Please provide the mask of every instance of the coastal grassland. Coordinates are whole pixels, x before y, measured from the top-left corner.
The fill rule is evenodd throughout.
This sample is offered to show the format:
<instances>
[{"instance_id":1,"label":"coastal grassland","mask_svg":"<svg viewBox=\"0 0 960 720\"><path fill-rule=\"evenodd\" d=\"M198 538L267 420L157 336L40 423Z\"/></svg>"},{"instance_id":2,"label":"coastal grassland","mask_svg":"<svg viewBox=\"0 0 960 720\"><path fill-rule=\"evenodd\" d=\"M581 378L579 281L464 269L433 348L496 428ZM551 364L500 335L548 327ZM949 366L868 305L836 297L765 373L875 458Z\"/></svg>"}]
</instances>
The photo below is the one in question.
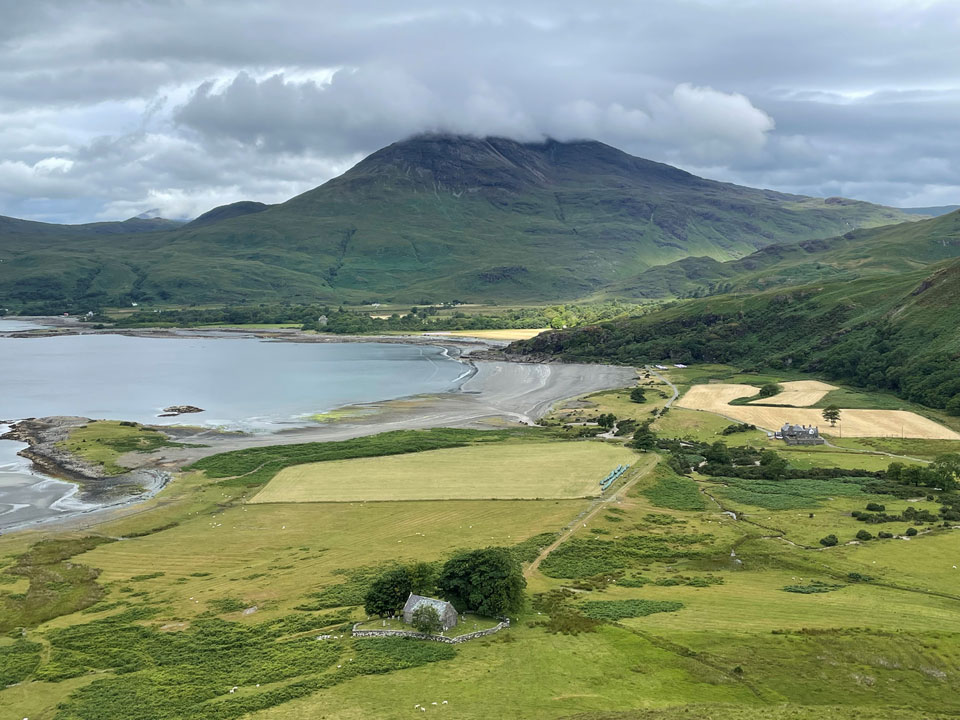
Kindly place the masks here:
<instances>
[{"instance_id":1,"label":"coastal grassland","mask_svg":"<svg viewBox=\"0 0 960 720\"><path fill-rule=\"evenodd\" d=\"M83 556L83 561L101 569L101 582L117 588L128 586L134 577L163 572L161 576L137 582L135 587L166 603L168 615L187 618L207 610L219 598L236 598L244 607L258 606L255 618L287 612L318 594L348 581L353 570L400 562L440 560L456 549L491 546L513 546L535 535L558 531L583 506L583 500L557 501L465 501L378 503L229 504L202 512L181 522L178 527L104 547ZM239 611L230 611L228 617L240 617Z\"/></svg>"},{"instance_id":2,"label":"coastal grassland","mask_svg":"<svg viewBox=\"0 0 960 720\"><path fill-rule=\"evenodd\" d=\"M915 718L960 713L960 702L952 690L960 680L960 593L956 592L957 530L938 529L907 540L877 540L822 549L816 539L830 531L846 538L864 526L848 514L878 498L892 512L935 505L867 494L823 496L804 485L816 507L781 511L743 505L740 520L725 514L708 497L721 483L678 476L663 462L626 493L610 500L474 500L261 504L246 503L259 487L221 481L233 472L255 472L264 459L228 454L212 472L186 472L138 511L97 526L96 533L118 539L71 556L67 562L96 570L102 594L91 606L28 625L22 645L14 668L22 684L0 691L0 705L20 719L71 720L123 717L134 706L143 720L241 717L254 720L408 718L417 703L457 718L602 716L613 711L666 720L685 717L857 720L906 717L894 708L909 708ZM365 619L359 604L370 581L387 566L417 561L439 564L457 550L503 545L528 562L567 529L573 531L529 576L529 604L505 631L455 648L408 640L368 646L348 638L318 642L318 634L347 635L349 622ZM532 430L487 444L467 442L456 451L607 446L596 442L543 442L544 432ZM876 457L828 449L796 454L791 462L834 467ZM38 534L0 536L0 573L8 568ZM840 587L829 593L797 594L782 588L818 581ZM485 481L486 460L463 472L474 483ZM336 458L345 446L329 442L332 464L374 461ZM722 438L730 445L748 442L748 432ZM383 458L411 460L445 450ZM64 529L51 534L77 540L82 534ZM24 592L22 578L0 592ZM391 451L398 446L381 438L373 444ZM20 640L0 638L0 649Z\"/></svg>"},{"instance_id":3,"label":"coastal grassland","mask_svg":"<svg viewBox=\"0 0 960 720\"><path fill-rule=\"evenodd\" d=\"M719 439L735 444L752 444L765 443L767 439L766 433L760 430L754 430L728 437L721 436L723 429L736 422L711 413L673 407L655 421L652 428L657 434L663 437L690 438L700 441L712 442Z\"/></svg>"},{"instance_id":4,"label":"coastal grassland","mask_svg":"<svg viewBox=\"0 0 960 720\"><path fill-rule=\"evenodd\" d=\"M60 448L80 457L89 462L102 467L104 473L108 475L118 475L130 470L117 462L122 455L132 452L151 452L163 447L184 447L181 443L172 442L163 433L136 423L124 421L94 420L85 425L70 430L68 437L57 444Z\"/></svg>"},{"instance_id":5,"label":"coastal grassland","mask_svg":"<svg viewBox=\"0 0 960 720\"><path fill-rule=\"evenodd\" d=\"M298 465L284 469L249 502L260 503L331 502L402 500L573 498L599 495L599 481L620 464L631 465L637 454L623 447L597 441L563 443L500 443L436 450L382 458L365 458Z\"/></svg>"},{"instance_id":6,"label":"coastal grassland","mask_svg":"<svg viewBox=\"0 0 960 720\"><path fill-rule=\"evenodd\" d=\"M646 402L642 403L633 402L629 397L633 387L603 391L580 396L569 401L556 408L541 420L541 424L558 425L576 424L595 422L598 416L611 413L619 420L631 420L635 422L641 422L651 418L653 414L664 406L670 396L669 386L653 379L638 378L638 384L645 390Z\"/></svg>"},{"instance_id":7,"label":"coastal grassland","mask_svg":"<svg viewBox=\"0 0 960 720\"><path fill-rule=\"evenodd\" d=\"M475 443L500 442L506 440L542 440L547 437L541 430L529 428L517 428L487 431L445 428L427 430L399 430L334 442L319 442L250 448L218 454L200 460L187 469L203 471L209 478L228 479L222 484L238 486L257 486L265 484L284 468L302 464L368 457L376 457L466 446Z\"/></svg>"}]
</instances>

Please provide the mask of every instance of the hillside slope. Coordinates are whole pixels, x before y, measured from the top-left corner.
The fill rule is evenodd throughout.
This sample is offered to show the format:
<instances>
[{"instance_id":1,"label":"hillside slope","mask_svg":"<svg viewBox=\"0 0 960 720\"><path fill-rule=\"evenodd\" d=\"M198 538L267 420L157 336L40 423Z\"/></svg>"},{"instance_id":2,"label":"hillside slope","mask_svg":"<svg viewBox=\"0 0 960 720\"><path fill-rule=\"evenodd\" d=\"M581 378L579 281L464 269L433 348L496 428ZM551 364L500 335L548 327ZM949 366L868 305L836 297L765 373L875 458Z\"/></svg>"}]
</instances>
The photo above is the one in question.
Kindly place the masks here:
<instances>
[{"instance_id":1,"label":"hillside slope","mask_svg":"<svg viewBox=\"0 0 960 720\"><path fill-rule=\"evenodd\" d=\"M553 332L510 346L508 353L559 357L573 361L639 364L661 362L720 362L747 368L760 367L785 368L808 371L863 387L890 390L907 399L960 415L960 266L959 260L949 260L919 271L821 285L778 289L754 294L725 295L679 302L646 316L569 331Z\"/></svg>"},{"instance_id":2,"label":"hillside slope","mask_svg":"<svg viewBox=\"0 0 960 720\"><path fill-rule=\"evenodd\" d=\"M537 301L585 297L650 268L694 255L729 261L771 244L829 237L858 228L901 222L912 217L897 210L841 198L813 199L706 180L666 165L637 158L598 142L524 144L502 139L426 134L377 151L340 177L282 204L239 215L230 208L171 232L99 238L68 232L25 237L0 229L0 301L10 304L49 302L116 304L132 301L203 302L354 300L422 300Z\"/></svg>"},{"instance_id":3,"label":"hillside slope","mask_svg":"<svg viewBox=\"0 0 960 720\"><path fill-rule=\"evenodd\" d=\"M756 291L776 287L865 277L918 270L940 261L960 256L960 210L949 214L922 221L854 231L835 238L772 245L737 260L721 262L708 257L692 257L649 269L630 280L615 286L610 292L635 297L661 298L672 297L696 297L734 291Z\"/></svg>"}]
</instances>

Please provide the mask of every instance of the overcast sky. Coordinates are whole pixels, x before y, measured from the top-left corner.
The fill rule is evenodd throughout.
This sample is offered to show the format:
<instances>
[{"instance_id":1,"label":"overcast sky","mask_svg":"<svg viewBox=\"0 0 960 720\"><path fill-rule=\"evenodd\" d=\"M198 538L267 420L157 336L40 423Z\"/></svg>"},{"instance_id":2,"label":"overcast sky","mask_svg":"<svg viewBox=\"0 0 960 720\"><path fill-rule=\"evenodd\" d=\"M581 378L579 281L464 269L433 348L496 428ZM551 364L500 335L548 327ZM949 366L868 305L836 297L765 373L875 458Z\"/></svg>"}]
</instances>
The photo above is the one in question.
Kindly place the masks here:
<instances>
[{"instance_id":1,"label":"overcast sky","mask_svg":"<svg viewBox=\"0 0 960 720\"><path fill-rule=\"evenodd\" d=\"M56 222L121 219L156 208L166 217L189 217L236 199L279 202L341 173L370 151L418 132L436 130L507 136L522 140L590 138L712 178L812 195L840 195L898 206L960 204L960 0L430 0L0 0L0 214Z\"/></svg>"}]
</instances>

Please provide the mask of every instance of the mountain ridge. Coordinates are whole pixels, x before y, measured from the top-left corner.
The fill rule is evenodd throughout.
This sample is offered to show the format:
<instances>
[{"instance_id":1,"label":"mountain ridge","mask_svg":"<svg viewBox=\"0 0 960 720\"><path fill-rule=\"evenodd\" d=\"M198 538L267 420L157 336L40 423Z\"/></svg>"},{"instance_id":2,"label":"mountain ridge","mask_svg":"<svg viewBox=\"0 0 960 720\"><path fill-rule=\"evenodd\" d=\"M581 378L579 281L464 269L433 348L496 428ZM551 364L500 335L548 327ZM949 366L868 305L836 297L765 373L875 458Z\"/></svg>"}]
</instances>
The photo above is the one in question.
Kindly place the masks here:
<instances>
[{"instance_id":1,"label":"mountain ridge","mask_svg":"<svg viewBox=\"0 0 960 720\"><path fill-rule=\"evenodd\" d=\"M858 227L883 225L912 218L894 209L851 200L808 198L707 180L668 165L638 158L597 141L522 143L506 139L433 134L416 136L374 152L342 175L285 202L266 207L251 202L216 208L190 223L166 232L119 235L111 242L74 232L0 232L0 300L8 305L67 303L101 306L153 301L163 303L285 301L437 301L450 300L532 302L585 298L605 291L649 268L694 255L732 261L776 242L795 242L838 235Z\"/></svg>"}]
</instances>

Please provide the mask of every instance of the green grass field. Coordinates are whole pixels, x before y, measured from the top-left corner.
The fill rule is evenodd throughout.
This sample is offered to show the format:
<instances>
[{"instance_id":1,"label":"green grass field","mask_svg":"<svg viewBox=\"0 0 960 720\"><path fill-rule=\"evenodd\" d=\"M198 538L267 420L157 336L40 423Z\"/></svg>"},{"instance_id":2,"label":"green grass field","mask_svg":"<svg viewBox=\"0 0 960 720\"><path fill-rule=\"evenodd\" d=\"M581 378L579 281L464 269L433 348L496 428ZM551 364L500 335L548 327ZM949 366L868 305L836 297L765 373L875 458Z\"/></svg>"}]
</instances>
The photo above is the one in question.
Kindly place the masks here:
<instances>
[{"instance_id":1,"label":"green grass field","mask_svg":"<svg viewBox=\"0 0 960 720\"><path fill-rule=\"evenodd\" d=\"M542 434L493 431L484 437L452 431L388 436L357 442L210 457L203 472L185 472L158 496L89 530L30 531L0 536L0 603L6 618L13 608L26 628L0 638L0 676L19 684L0 690L0 707L13 718L79 720L123 717L134 707L142 720L397 718L441 712L457 718L524 717L601 719L697 717L738 720L850 720L953 717L960 713L960 604L957 531L926 525L917 537L847 544L860 529L905 531L906 523L864 525L849 514L875 500L896 514L908 507L935 509L938 503L862 493L837 494L845 487L802 481L782 485L810 507L773 508L735 502L716 479L680 477L662 465L637 477L631 489L613 499L437 500L252 503L248 500L272 486L230 480L276 462L277 481L298 468L350 478L361 467L421 487L424 473L455 466L458 482L489 489L495 477L525 468L545 483L573 477L576 461L602 476L633 451L602 441L544 442ZM370 645L348 636L351 623L364 620L363 593L378 571L395 563L443 561L458 550L497 546L514 548L525 561L569 533L528 577L528 604L506 631L456 647L406 641ZM785 453L794 467L859 467L890 458L818 447ZM708 414L674 410L663 419L672 432L713 441L727 423L701 424ZM16 558L47 535L63 539L77 552L64 560L34 551L29 562ZM831 592L806 594L783 591L819 581L836 587ZM767 440L745 432L723 438L731 445ZM833 532L842 544L823 549L817 540ZM723 512L707 493L739 513L738 520ZM612 409L620 401L614 393L597 404ZM84 552L82 536L98 537ZM345 638L318 642L321 633Z\"/></svg>"},{"instance_id":2,"label":"green grass field","mask_svg":"<svg viewBox=\"0 0 960 720\"><path fill-rule=\"evenodd\" d=\"M401 500L578 498L600 495L599 481L619 465L631 465L636 459L636 454L622 447L595 441L564 443L497 444L437 450L385 458L368 458L297 465L284 469L252 499L252 503L337 502Z\"/></svg>"},{"instance_id":3,"label":"green grass field","mask_svg":"<svg viewBox=\"0 0 960 720\"><path fill-rule=\"evenodd\" d=\"M103 420L99 420L71 430L66 440L60 442L60 446L90 462L101 466L107 475L116 475L127 472L129 468L117 462L122 455L133 452L149 452L161 447L177 447L181 445L171 441L158 431L133 423Z\"/></svg>"}]
</instances>

